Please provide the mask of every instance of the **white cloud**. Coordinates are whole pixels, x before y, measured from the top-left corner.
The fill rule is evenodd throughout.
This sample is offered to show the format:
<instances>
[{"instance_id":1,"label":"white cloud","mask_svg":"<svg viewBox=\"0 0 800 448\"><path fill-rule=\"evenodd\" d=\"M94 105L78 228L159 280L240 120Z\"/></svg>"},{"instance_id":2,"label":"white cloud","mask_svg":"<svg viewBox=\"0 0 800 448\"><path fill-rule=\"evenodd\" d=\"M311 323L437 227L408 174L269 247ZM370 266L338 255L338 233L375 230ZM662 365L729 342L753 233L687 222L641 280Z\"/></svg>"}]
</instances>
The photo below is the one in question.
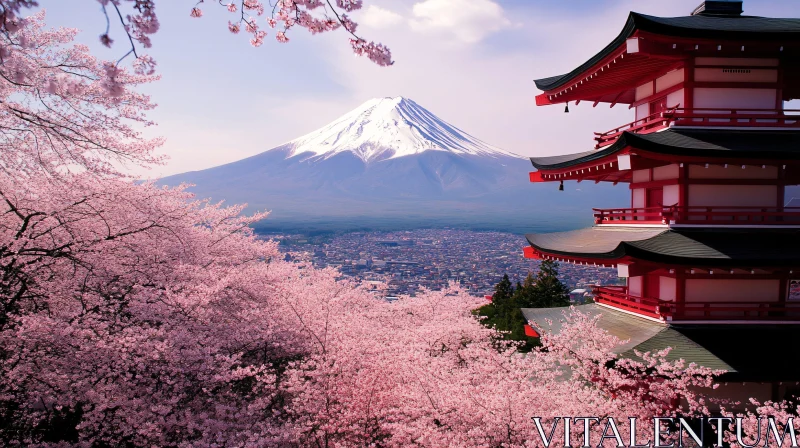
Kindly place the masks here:
<instances>
[{"instance_id":1,"label":"white cloud","mask_svg":"<svg viewBox=\"0 0 800 448\"><path fill-rule=\"evenodd\" d=\"M393 11L373 5L369 5L361 15L359 23L367 27L378 29L390 27L397 25L403 21L403 17L399 14Z\"/></svg>"},{"instance_id":2,"label":"white cloud","mask_svg":"<svg viewBox=\"0 0 800 448\"><path fill-rule=\"evenodd\" d=\"M412 10L414 17L410 22L412 29L421 32L442 32L451 35L458 40L467 43L475 43L492 33L511 25L510 21L505 17L504 12L500 5L491 0L425 0L414 5Z\"/></svg>"}]
</instances>

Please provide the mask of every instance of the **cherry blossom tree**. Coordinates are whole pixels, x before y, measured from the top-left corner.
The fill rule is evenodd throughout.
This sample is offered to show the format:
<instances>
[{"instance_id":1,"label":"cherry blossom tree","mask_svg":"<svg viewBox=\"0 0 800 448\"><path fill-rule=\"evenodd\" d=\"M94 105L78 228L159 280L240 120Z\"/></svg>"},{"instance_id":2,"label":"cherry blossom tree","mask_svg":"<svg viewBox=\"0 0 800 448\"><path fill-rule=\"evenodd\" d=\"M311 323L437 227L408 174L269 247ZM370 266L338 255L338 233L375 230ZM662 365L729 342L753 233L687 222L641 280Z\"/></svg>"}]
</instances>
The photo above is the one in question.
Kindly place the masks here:
<instances>
[{"instance_id":1,"label":"cherry blossom tree","mask_svg":"<svg viewBox=\"0 0 800 448\"><path fill-rule=\"evenodd\" d=\"M32 2L4 2L6 32L0 33L0 284L0 444L7 446L150 446L183 447L254 446L519 447L540 445L534 415L549 421L561 416L578 415L649 418L655 415L701 415L707 412L704 391L713 387L713 371L666 360L666 352L641 354L641 361L618 359L612 352L620 342L597 327L597 321L576 311L566 314L562 332L543 337L543 347L525 355L478 322L471 312L481 302L456 286L389 303L374 297L373 291L340 278L338 271L315 269L306 262L286 262L274 243L256 238L249 225L267 215L242 216L243 208L194 199L186 190L136 182L119 168L120 164L152 165L161 161L154 153L162 141L141 136L153 103L134 88L155 79L151 64L137 63L132 73L122 66L93 59L85 46L71 44L73 29L46 30L43 12L23 19L18 12ZM754 404L780 417L793 415L783 403ZM605 430L597 424L589 429L596 441ZM581 444L582 427L568 437ZM552 434L563 441L563 426Z\"/></svg>"},{"instance_id":2,"label":"cherry blossom tree","mask_svg":"<svg viewBox=\"0 0 800 448\"><path fill-rule=\"evenodd\" d=\"M269 33L264 28L272 29L276 40L281 43L289 42L290 30L297 27L305 29L312 34L332 31L341 28L350 35L349 42L355 54L367 57L381 67L393 64L390 49L379 43L369 42L356 34L357 24L347 14L362 8L362 0L327 0L275 0L275 4L256 0L196 0L196 4L188 10L190 16L196 18L203 17L203 7L221 7L228 11L232 17L227 26L229 31L236 34L243 30L250 36L250 45L260 47ZM131 55L138 60L139 64L150 69L156 64L151 58L139 52L138 46L146 49L152 46L151 36L159 31L160 26L156 10L156 0L96 0L101 6L105 19L105 30L98 36L101 42L110 48L115 41L110 31L112 21L119 21L125 33L124 39L129 48L121 59ZM40 0L0 0L0 31L12 31L16 29L22 10L40 5Z\"/></svg>"}]
</instances>

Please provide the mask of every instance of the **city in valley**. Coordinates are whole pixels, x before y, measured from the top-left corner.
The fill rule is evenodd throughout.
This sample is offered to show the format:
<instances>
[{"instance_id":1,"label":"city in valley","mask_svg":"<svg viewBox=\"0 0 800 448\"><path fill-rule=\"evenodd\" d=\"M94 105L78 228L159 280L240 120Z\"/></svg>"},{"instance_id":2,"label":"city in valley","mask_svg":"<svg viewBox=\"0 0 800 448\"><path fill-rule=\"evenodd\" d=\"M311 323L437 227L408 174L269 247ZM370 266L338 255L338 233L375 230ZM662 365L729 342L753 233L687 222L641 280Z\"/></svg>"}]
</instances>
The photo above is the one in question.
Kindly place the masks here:
<instances>
[{"instance_id":1,"label":"city in valley","mask_svg":"<svg viewBox=\"0 0 800 448\"><path fill-rule=\"evenodd\" d=\"M527 275L538 271L538 261L522 258L522 247L527 244L524 236L505 232L446 229L427 229L421 230L382 232L356 232L333 235L313 236L298 234L267 234L262 237L280 241L280 248L292 257L311 259L315 267L333 267L339 269L343 276L362 281L384 282L388 287L387 296L413 295L423 289L440 289L450 282L457 282L476 295L491 294L496 285L506 273L513 283L522 282ZM617 284L617 269L561 263L559 269L559 277L570 290L581 289L591 290L590 286L597 284Z\"/></svg>"}]
</instances>

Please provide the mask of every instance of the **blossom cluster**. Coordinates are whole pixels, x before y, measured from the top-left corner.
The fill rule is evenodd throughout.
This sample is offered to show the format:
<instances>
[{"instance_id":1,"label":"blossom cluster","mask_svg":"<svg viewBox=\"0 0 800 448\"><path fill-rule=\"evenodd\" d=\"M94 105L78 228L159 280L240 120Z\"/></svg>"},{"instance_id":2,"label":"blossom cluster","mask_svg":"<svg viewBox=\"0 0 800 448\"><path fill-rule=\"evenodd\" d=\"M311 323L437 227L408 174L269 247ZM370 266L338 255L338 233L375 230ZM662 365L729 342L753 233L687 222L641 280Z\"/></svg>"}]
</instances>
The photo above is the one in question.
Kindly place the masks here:
<instances>
[{"instance_id":1,"label":"blossom cluster","mask_svg":"<svg viewBox=\"0 0 800 448\"><path fill-rule=\"evenodd\" d=\"M528 447L538 431L533 416L598 415L617 418L706 414L715 371L667 359L668 351L638 354L638 360L620 359L613 353L621 342L600 329L595 318L577 312L565 313L561 332L544 336L542 348L525 355L480 323L471 312L483 301L454 286L389 303L374 296L372 290L341 279L337 271L285 260L274 242L258 239L249 226L267 214L241 215L244 208L195 199L184 187L168 188L130 178L118 169L120 162L149 166L162 161L154 154L162 140L144 138L137 129L154 124L145 116L155 105L135 88L158 78L91 57L86 46L72 44L76 30L44 28L44 13L38 13L0 34L0 209L0 446L154 446L187 447L249 446ZM751 403L755 410L742 416L749 423L768 413L783 421L793 412L785 403ZM356 8L361 2L339 0L340 8ZM577 431L565 433L577 445L584 437ZM602 428L588 428L596 439ZM384 50L363 45L364 52Z\"/></svg>"},{"instance_id":2,"label":"blossom cluster","mask_svg":"<svg viewBox=\"0 0 800 448\"><path fill-rule=\"evenodd\" d=\"M272 5L271 13L267 15L264 3L258 0L239 0L229 3L219 2L229 12L237 15L236 20L228 22L228 30L236 35L243 29L251 35L250 44L257 47L263 44L268 32L261 28L259 20L262 16L266 16L265 21L269 28L276 29L275 38L278 42L285 43L289 41L288 32L296 26L307 29L312 35L344 28L352 36L350 41L355 54L366 56L378 65L387 66L393 63L390 50L383 45L367 41L356 35L357 24L345 13L361 9L362 0L336 0L336 7L345 12L339 13L328 1L316 0L278 0ZM201 0L190 12L190 16L197 18L202 17ZM327 11L319 17L314 15L314 10L324 9Z\"/></svg>"}]
</instances>

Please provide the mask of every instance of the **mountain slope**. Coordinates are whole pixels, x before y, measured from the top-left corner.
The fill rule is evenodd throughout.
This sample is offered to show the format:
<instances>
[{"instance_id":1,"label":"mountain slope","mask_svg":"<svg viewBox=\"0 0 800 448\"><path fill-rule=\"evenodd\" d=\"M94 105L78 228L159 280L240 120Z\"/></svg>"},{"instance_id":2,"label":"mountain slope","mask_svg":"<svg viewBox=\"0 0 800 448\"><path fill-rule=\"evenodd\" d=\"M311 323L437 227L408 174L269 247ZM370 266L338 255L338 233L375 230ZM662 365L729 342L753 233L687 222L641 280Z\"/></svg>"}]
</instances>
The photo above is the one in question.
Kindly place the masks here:
<instances>
[{"instance_id":1,"label":"mountain slope","mask_svg":"<svg viewBox=\"0 0 800 448\"><path fill-rule=\"evenodd\" d=\"M454 154L493 157L518 157L512 154L491 146L440 119L410 99L399 97L372 99L320 129L287 143L292 149L290 156L309 152L309 157L318 158L329 158L345 152L351 152L366 163L418 154L432 150L444 151Z\"/></svg>"},{"instance_id":2,"label":"mountain slope","mask_svg":"<svg viewBox=\"0 0 800 448\"><path fill-rule=\"evenodd\" d=\"M280 146L243 160L205 170L181 174L163 179L161 183L173 185L183 182L195 184L192 190L199 196L236 203L247 202L250 209L274 211L266 224L287 225L336 220L366 225L370 222L386 222L433 225L503 226L513 219L531 225L535 216L539 222L546 222L548 216L580 222L591 217L585 207L590 196L575 188L558 194L554 185L532 185L527 181L531 166L527 159L492 146L447 123L411 100L399 97L370 100L324 127ZM622 188L606 197L624 197ZM592 201L601 189L593 187ZM577 221L577 207L583 209ZM547 216L541 217L543 208Z\"/></svg>"}]
</instances>

